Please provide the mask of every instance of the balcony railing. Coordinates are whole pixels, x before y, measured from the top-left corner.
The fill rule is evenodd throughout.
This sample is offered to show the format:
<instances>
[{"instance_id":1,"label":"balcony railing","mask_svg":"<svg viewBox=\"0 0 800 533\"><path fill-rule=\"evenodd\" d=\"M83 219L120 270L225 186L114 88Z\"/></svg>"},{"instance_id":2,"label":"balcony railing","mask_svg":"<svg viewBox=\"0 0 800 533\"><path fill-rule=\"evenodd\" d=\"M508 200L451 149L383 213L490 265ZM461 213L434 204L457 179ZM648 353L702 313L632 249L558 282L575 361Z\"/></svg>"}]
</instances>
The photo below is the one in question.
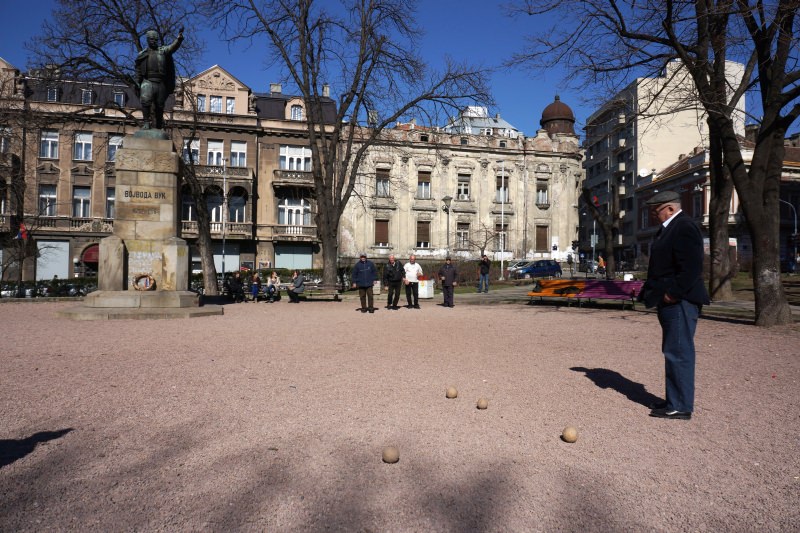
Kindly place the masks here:
<instances>
[{"instance_id":1,"label":"balcony railing","mask_svg":"<svg viewBox=\"0 0 800 533\"><path fill-rule=\"evenodd\" d=\"M227 167L207 165L196 165L194 166L197 176L202 177L214 177L218 176L221 177L225 175L230 178L245 178L250 177L251 171L246 167Z\"/></svg>"},{"instance_id":2,"label":"balcony railing","mask_svg":"<svg viewBox=\"0 0 800 533\"><path fill-rule=\"evenodd\" d=\"M318 240L317 226L313 225L283 225L277 224L267 226L266 237L273 240L287 240L304 241L308 242Z\"/></svg>"},{"instance_id":3,"label":"balcony railing","mask_svg":"<svg viewBox=\"0 0 800 533\"><path fill-rule=\"evenodd\" d=\"M313 186L313 176L311 172L290 170L275 170L273 176L273 186L300 186L309 187Z\"/></svg>"},{"instance_id":4,"label":"balcony railing","mask_svg":"<svg viewBox=\"0 0 800 533\"><path fill-rule=\"evenodd\" d=\"M253 227L252 223L246 222L242 223L236 222L225 222L225 236L236 237L251 237L253 232ZM181 221L181 227L182 233L186 235L198 234L198 223L195 221ZM214 222L210 223L211 236L221 237L223 230L223 224L220 222Z\"/></svg>"}]
</instances>

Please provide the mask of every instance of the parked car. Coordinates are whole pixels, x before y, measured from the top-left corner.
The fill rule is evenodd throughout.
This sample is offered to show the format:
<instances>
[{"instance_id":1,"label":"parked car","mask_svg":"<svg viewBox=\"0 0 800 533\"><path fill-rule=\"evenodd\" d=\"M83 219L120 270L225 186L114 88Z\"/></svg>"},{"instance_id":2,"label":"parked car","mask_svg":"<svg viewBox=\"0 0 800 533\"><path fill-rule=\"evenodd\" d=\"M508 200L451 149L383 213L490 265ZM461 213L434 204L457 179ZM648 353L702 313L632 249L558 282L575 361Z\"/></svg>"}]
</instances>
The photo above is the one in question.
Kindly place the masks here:
<instances>
[{"instance_id":1,"label":"parked car","mask_svg":"<svg viewBox=\"0 0 800 533\"><path fill-rule=\"evenodd\" d=\"M514 278L514 273L520 269L530 265L534 262L526 259L521 261L516 261L510 264L507 268L506 277L510 278Z\"/></svg>"},{"instance_id":2,"label":"parked car","mask_svg":"<svg viewBox=\"0 0 800 533\"><path fill-rule=\"evenodd\" d=\"M559 264L554 260L536 260L530 264L515 271L514 276L518 279L527 279L539 277L545 277L549 276L554 277L561 277L562 273L562 270Z\"/></svg>"}]
</instances>

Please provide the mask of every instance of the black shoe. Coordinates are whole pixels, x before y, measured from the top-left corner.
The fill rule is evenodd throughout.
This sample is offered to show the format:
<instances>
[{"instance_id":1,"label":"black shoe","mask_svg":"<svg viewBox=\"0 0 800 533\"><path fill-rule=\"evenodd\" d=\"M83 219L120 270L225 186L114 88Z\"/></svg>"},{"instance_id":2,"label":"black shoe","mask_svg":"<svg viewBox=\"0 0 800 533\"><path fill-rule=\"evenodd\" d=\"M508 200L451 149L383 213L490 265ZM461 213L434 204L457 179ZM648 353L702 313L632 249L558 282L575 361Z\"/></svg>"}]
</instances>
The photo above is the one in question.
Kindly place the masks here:
<instances>
[{"instance_id":1,"label":"black shoe","mask_svg":"<svg viewBox=\"0 0 800 533\"><path fill-rule=\"evenodd\" d=\"M366 313L367 311L367 309L366 308L362 308L360 309L362 313Z\"/></svg>"},{"instance_id":2,"label":"black shoe","mask_svg":"<svg viewBox=\"0 0 800 533\"><path fill-rule=\"evenodd\" d=\"M666 409L667 405L668 405L666 401L664 400L659 400L647 406L652 410L661 409Z\"/></svg>"},{"instance_id":3,"label":"black shoe","mask_svg":"<svg viewBox=\"0 0 800 533\"><path fill-rule=\"evenodd\" d=\"M666 408L662 408L660 409L653 409L650 414L651 417L663 418L667 419L686 420L691 420L691 412L683 412L674 410L670 410Z\"/></svg>"},{"instance_id":4,"label":"black shoe","mask_svg":"<svg viewBox=\"0 0 800 533\"><path fill-rule=\"evenodd\" d=\"M375 310L373 309L369 309L369 313L371 313L371 314L375 312Z\"/></svg>"},{"instance_id":5,"label":"black shoe","mask_svg":"<svg viewBox=\"0 0 800 533\"><path fill-rule=\"evenodd\" d=\"M414 305L413 308L416 309L421 309L419 305Z\"/></svg>"}]
</instances>

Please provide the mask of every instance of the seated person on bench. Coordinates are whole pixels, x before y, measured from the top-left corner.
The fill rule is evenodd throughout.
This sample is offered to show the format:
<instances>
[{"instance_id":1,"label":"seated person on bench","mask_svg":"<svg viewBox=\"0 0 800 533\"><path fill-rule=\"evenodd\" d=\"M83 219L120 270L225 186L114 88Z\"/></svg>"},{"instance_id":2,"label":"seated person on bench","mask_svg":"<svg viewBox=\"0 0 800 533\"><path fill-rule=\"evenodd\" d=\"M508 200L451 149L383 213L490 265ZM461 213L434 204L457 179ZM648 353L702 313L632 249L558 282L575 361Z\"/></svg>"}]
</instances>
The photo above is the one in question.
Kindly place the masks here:
<instances>
[{"instance_id":1,"label":"seated person on bench","mask_svg":"<svg viewBox=\"0 0 800 533\"><path fill-rule=\"evenodd\" d=\"M274 270L271 275L267 280L266 292L267 300L270 304L279 297L278 292L280 288L280 279Z\"/></svg>"},{"instance_id":2,"label":"seated person on bench","mask_svg":"<svg viewBox=\"0 0 800 533\"><path fill-rule=\"evenodd\" d=\"M299 295L304 292L304 278L302 274L295 270L292 279L292 283L287 291L290 301L289 303L299 303L300 300Z\"/></svg>"}]
</instances>

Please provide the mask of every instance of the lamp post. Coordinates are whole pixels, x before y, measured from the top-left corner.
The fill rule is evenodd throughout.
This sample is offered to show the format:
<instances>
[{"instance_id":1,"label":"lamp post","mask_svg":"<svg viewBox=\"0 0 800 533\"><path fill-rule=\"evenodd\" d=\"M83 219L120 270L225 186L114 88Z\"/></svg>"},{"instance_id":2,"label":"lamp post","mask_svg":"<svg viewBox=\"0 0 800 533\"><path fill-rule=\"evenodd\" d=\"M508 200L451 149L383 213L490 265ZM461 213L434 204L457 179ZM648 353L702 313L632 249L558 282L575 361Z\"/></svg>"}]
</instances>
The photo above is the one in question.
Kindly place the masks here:
<instances>
[{"instance_id":1,"label":"lamp post","mask_svg":"<svg viewBox=\"0 0 800 533\"><path fill-rule=\"evenodd\" d=\"M223 181L223 198L221 218L222 218L222 270L223 278L224 280L226 271L225 266L225 256L226 234L227 203L227 181L226 158L222 158L223 168L222 167Z\"/></svg>"},{"instance_id":2,"label":"lamp post","mask_svg":"<svg viewBox=\"0 0 800 533\"><path fill-rule=\"evenodd\" d=\"M595 265L595 252L597 239L596 232L596 220L592 215L593 222L593 226L591 238L592 255L591 264L591 268L587 267L586 273L588 277L588 275L590 268L593 270ZM583 213L584 216L590 213L586 212Z\"/></svg>"},{"instance_id":3,"label":"lamp post","mask_svg":"<svg viewBox=\"0 0 800 533\"><path fill-rule=\"evenodd\" d=\"M796 261L797 253L797 240L798 236L797 217L797 212L793 204L787 201L779 199L779 202L787 204L792 210L794 215L794 229L792 238L793 244L793 255L789 262Z\"/></svg>"},{"instance_id":4,"label":"lamp post","mask_svg":"<svg viewBox=\"0 0 800 533\"><path fill-rule=\"evenodd\" d=\"M447 195L442 198L443 205L442 206L443 211L445 211L447 215L446 222L446 232L447 252L447 256L451 255L450 254L450 239L449 230L450 210L451 204L453 197Z\"/></svg>"},{"instance_id":5,"label":"lamp post","mask_svg":"<svg viewBox=\"0 0 800 533\"><path fill-rule=\"evenodd\" d=\"M500 248L501 262L500 275L498 279L501 281L504 280L504 255L506 235L505 232L505 219L504 215L505 193L505 179L504 160L500 160L497 162L501 164L501 187L500 191L501 201L501 225L500 240L501 244Z\"/></svg>"}]
</instances>

